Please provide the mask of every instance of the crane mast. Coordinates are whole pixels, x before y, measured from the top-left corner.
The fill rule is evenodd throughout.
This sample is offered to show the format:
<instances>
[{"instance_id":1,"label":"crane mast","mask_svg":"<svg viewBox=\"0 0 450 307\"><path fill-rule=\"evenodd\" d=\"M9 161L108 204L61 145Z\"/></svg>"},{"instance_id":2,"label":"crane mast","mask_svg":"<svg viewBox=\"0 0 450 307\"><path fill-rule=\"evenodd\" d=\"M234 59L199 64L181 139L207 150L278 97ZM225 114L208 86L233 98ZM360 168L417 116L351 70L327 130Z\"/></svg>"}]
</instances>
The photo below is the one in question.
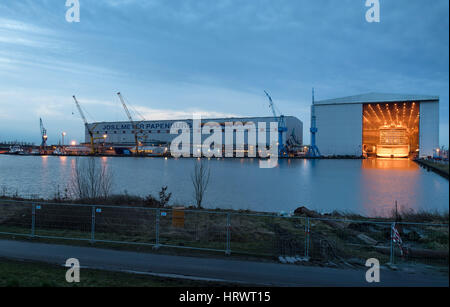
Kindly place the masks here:
<instances>
[{"instance_id":1,"label":"crane mast","mask_svg":"<svg viewBox=\"0 0 450 307\"><path fill-rule=\"evenodd\" d=\"M312 96L311 117L311 126L310 130L311 134L311 143L308 152L308 156L313 157L318 157L322 156L316 144L316 134L318 131L316 124L315 105L315 92L313 87L312 92Z\"/></svg>"},{"instance_id":2,"label":"crane mast","mask_svg":"<svg viewBox=\"0 0 450 307\"><path fill-rule=\"evenodd\" d=\"M41 144L41 151L44 151L47 146L47 140L48 136L47 135L47 131L43 124L42 118L40 118L40 129L42 141Z\"/></svg>"}]
</instances>

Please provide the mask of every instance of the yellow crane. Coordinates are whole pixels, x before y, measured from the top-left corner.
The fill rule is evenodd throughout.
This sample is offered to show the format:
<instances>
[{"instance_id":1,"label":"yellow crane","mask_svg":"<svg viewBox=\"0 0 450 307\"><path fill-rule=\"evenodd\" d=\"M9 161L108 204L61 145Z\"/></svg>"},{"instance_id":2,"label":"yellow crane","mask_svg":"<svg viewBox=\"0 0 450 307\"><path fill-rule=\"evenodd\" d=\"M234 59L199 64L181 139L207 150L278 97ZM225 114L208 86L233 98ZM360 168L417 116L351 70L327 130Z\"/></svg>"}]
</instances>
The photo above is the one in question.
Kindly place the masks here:
<instances>
[{"instance_id":1,"label":"yellow crane","mask_svg":"<svg viewBox=\"0 0 450 307\"><path fill-rule=\"evenodd\" d=\"M135 146L135 154L138 155L140 154L139 147L140 143L138 133L139 133L139 129L138 124L145 120L143 120L139 122L136 123L134 122L130 112L121 93L119 91L117 94L121 102L127 116L132 126L133 132L134 130Z\"/></svg>"},{"instance_id":2,"label":"yellow crane","mask_svg":"<svg viewBox=\"0 0 450 307\"><path fill-rule=\"evenodd\" d=\"M88 132L90 136L90 140L91 154L96 154L98 153L94 143L95 140L102 139L106 139L106 135L105 135L102 137L95 137L94 134L93 130L96 128L97 124L96 124L92 127L90 127L78 101L74 94L73 98L74 100L81 117Z\"/></svg>"}]
</instances>

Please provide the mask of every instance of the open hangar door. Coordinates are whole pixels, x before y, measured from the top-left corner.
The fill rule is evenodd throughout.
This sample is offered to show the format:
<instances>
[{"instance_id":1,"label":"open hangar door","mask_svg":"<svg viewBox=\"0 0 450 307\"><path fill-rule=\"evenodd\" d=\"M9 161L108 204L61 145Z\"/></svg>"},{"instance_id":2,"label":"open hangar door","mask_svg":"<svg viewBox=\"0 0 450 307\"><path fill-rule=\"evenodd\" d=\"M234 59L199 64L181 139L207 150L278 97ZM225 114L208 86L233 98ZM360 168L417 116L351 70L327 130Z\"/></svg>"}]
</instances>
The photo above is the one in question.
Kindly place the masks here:
<instances>
[{"instance_id":1,"label":"open hangar door","mask_svg":"<svg viewBox=\"0 0 450 307\"><path fill-rule=\"evenodd\" d=\"M417 154L419 150L419 132L420 104L415 102L397 102L395 103L373 103L363 104L363 154L370 156L375 156L385 158L406 158Z\"/></svg>"}]
</instances>

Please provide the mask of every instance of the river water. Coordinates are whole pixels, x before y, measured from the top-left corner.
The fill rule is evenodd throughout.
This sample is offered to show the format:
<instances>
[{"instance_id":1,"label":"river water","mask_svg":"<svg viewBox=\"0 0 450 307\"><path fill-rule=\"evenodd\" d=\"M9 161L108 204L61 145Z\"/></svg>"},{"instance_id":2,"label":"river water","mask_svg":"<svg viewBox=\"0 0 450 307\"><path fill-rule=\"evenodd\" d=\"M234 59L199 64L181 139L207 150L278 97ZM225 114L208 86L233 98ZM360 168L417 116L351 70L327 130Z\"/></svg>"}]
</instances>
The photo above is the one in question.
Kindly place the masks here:
<instances>
[{"instance_id":1,"label":"river water","mask_svg":"<svg viewBox=\"0 0 450 307\"><path fill-rule=\"evenodd\" d=\"M396 200L400 209L426 210L448 212L449 204L449 181L434 173L424 170L412 161L405 159L329 160L281 160L277 168L269 169L259 168L259 162L255 159L213 159L205 161L210 167L210 181L204 200L204 206L210 208L243 209L270 212L291 212L301 205L324 213L334 211L352 212L370 216L387 216L391 214ZM200 163L194 159L139 158L101 157L96 159L105 164L113 176L113 192L134 194L144 196L150 194L157 196L162 186L168 185L168 191L173 193L171 204L190 205L194 204L193 189L191 178L195 163ZM53 196L58 188L62 191L70 180L77 158L71 157L10 156L0 155L0 194L4 191L26 195L39 195L46 198Z\"/></svg>"}]
</instances>

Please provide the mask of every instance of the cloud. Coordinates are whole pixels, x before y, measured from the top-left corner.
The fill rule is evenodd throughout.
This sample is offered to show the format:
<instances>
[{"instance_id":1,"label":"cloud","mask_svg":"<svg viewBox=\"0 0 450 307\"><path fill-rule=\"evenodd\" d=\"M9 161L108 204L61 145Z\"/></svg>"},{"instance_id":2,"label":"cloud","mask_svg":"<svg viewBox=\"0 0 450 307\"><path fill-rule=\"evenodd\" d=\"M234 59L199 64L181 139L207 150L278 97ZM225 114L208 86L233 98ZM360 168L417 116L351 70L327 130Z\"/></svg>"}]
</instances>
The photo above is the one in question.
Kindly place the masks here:
<instances>
[{"instance_id":1,"label":"cloud","mask_svg":"<svg viewBox=\"0 0 450 307\"><path fill-rule=\"evenodd\" d=\"M224 118L239 117L239 115L231 113L227 113L217 112L199 109L192 109L184 111L179 110L161 109L154 109L146 107L139 106L135 108L137 113L141 115L145 120L165 120L180 119L178 120L187 119L192 119L194 114L200 114L204 118Z\"/></svg>"},{"instance_id":2,"label":"cloud","mask_svg":"<svg viewBox=\"0 0 450 307\"><path fill-rule=\"evenodd\" d=\"M0 44L5 44L37 48L41 48L52 49L59 48L59 42L56 38L56 32L49 29L37 26L33 24L11 19L0 18Z\"/></svg>"},{"instance_id":3,"label":"cloud","mask_svg":"<svg viewBox=\"0 0 450 307\"><path fill-rule=\"evenodd\" d=\"M58 112L72 104L71 94L79 94L83 106L101 120L126 119L118 101L112 99L116 90L124 91L147 118L189 118L192 112L203 111L212 117L230 114L270 116L263 90L268 90L273 96L279 109L286 115L295 115L305 122L305 143L308 139L309 111L311 87L316 87L317 100L375 91L433 94L441 96L441 127L448 125L448 1L440 0L425 4L419 1L382 1L381 24L368 24L364 18L366 8L363 1L345 0L337 1L247 0L101 0L81 1L81 24L68 24L64 18L64 1L44 0L10 0L0 2L0 91L15 87L27 96L20 100L29 108L18 105L14 92L0 101L9 103L8 114L20 114L21 118L35 116L36 104L50 102L51 121L58 120ZM73 131L82 130L80 118L73 117ZM41 102L30 102L38 95L43 98ZM65 106L58 111L57 104Z\"/></svg>"},{"instance_id":4,"label":"cloud","mask_svg":"<svg viewBox=\"0 0 450 307\"><path fill-rule=\"evenodd\" d=\"M244 26L248 29L259 30L264 30L278 28L289 28L301 26L302 22L295 16L292 4L288 1L281 0L276 3L267 0L251 1L245 1L227 0L215 1L213 5L210 0L189 0L175 1L153 0L142 1L136 0L102 0L97 2L103 6L122 11L125 10L129 11L136 10L150 15L152 20L189 25L200 25L203 27L213 29L236 28Z\"/></svg>"},{"instance_id":5,"label":"cloud","mask_svg":"<svg viewBox=\"0 0 450 307\"><path fill-rule=\"evenodd\" d=\"M17 20L2 18L0 18L0 30L5 30L23 33L30 33L44 35L54 35L55 33L54 31L46 28L41 27L28 23L22 22Z\"/></svg>"}]
</instances>

